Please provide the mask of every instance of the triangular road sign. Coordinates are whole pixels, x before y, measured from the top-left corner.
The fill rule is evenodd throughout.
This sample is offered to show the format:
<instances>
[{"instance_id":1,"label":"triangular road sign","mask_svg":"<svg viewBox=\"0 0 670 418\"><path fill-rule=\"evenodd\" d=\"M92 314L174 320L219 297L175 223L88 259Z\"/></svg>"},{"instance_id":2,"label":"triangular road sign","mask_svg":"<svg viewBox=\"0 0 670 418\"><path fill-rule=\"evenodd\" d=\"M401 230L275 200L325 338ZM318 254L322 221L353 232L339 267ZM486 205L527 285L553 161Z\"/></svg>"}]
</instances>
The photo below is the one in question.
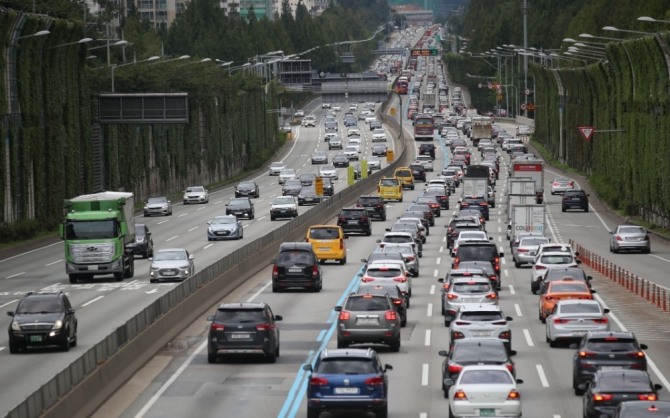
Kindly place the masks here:
<instances>
[{"instance_id":1,"label":"triangular road sign","mask_svg":"<svg viewBox=\"0 0 670 418\"><path fill-rule=\"evenodd\" d=\"M582 126L578 128L580 131L582 135L587 142L590 141L595 129L593 126Z\"/></svg>"}]
</instances>

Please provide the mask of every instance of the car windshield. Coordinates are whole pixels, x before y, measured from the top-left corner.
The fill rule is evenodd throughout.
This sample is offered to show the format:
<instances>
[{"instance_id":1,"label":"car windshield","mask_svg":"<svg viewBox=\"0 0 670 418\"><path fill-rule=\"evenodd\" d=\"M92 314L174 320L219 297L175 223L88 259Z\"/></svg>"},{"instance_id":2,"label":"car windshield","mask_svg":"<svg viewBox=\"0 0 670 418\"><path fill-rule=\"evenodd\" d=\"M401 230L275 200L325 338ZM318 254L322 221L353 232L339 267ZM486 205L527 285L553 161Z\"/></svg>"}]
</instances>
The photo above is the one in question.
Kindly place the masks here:
<instances>
[{"instance_id":1,"label":"car windshield","mask_svg":"<svg viewBox=\"0 0 670 418\"><path fill-rule=\"evenodd\" d=\"M378 372L375 368L375 366L371 359L365 358L324 358L319 364L315 372L321 374L345 374L349 375L362 374L373 374Z\"/></svg>"},{"instance_id":2,"label":"car windshield","mask_svg":"<svg viewBox=\"0 0 670 418\"><path fill-rule=\"evenodd\" d=\"M46 299L36 298L31 299L26 299L21 302L17 308L16 313L19 314L42 313L47 313L62 312L63 310L62 305L59 299L53 298Z\"/></svg>"},{"instance_id":3,"label":"car windshield","mask_svg":"<svg viewBox=\"0 0 670 418\"><path fill-rule=\"evenodd\" d=\"M265 310L261 308L255 309L242 309L236 308L234 309L219 309L216 314L214 322L221 323L228 323L232 322L243 323L252 323L263 322L267 320Z\"/></svg>"},{"instance_id":4,"label":"car windshield","mask_svg":"<svg viewBox=\"0 0 670 418\"><path fill-rule=\"evenodd\" d=\"M547 255L541 257L540 263L545 264L570 264L574 262L572 256L568 255Z\"/></svg>"},{"instance_id":5,"label":"car windshield","mask_svg":"<svg viewBox=\"0 0 670 418\"><path fill-rule=\"evenodd\" d=\"M644 375L638 374L633 376L625 374L625 372L620 372L618 373L611 373L601 377L597 384L597 390L603 392L634 392L652 392L652 390L649 378Z\"/></svg>"},{"instance_id":6,"label":"car windshield","mask_svg":"<svg viewBox=\"0 0 670 418\"><path fill-rule=\"evenodd\" d=\"M147 202L149 204L163 204L167 203L167 198L163 197L156 197L152 198L149 198Z\"/></svg>"},{"instance_id":7,"label":"car windshield","mask_svg":"<svg viewBox=\"0 0 670 418\"><path fill-rule=\"evenodd\" d=\"M390 307L387 299L383 297L377 297L370 295L365 295L361 297L352 297L348 299L345 309L348 311L384 311L389 310Z\"/></svg>"},{"instance_id":8,"label":"car windshield","mask_svg":"<svg viewBox=\"0 0 670 418\"><path fill-rule=\"evenodd\" d=\"M512 384L513 382L510 373L500 370L467 370L461 373L460 384Z\"/></svg>"},{"instance_id":9,"label":"car windshield","mask_svg":"<svg viewBox=\"0 0 670 418\"><path fill-rule=\"evenodd\" d=\"M470 311L466 312L461 312L460 319L468 321L495 321L503 319L502 313L493 311L483 311L479 312L475 311Z\"/></svg>"},{"instance_id":10,"label":"car windshield","mask_svg":"<svg viewBox=\"0 0 670 418\"><path fill-rule=\"evenodd\" d=\"M401 270L397 268L380 267L378 268L370 268L366 271L366 275L370 277L381 278L390 278L397 277L402 275Z\"/></svg>"},{"instance_id":11,"label":"car windshield","mask_svg":"<svg viewBox=\"0 0 670 418\"><path fill-rule=\"evenodd\" d=\"M294 204L295 202L295 200L291 197L276 197L273 203L277 205L288 204Z\"/></svg>"},{"instance_id":12,"label":"car windshield","mask_svg":"<svg viewBox=\"0 0 670 418\"><path fill-rule=\"evenodd\" d=\"M144 236L145 234L145 226L143 225L136 225L135 228L135 235L138 236Z\"/></svg>"},{"instance_id":13,"label":"car windshield","mask_svg":"<svg viewBox=\"0 0 670 418\"><path fill-rule=\"evenodd\" d=\"M453 292L461 294L468 294L485 293L490 291L491 289L490 283L484 282L479 282L471 281L469 282L458 282L453 284L452 288Z\"/></svg>"},{"instance_id":14,"label":"car windshield","mask_svg":"<svg viewBox=\"0 0 670 418\"><path fill-rule=\"evenodd\" d=\"M372 132L375 134L385 134L385 131L382 129L376 129Z\"/></svg>"},{"instance_id":15,"label":"car windshield","mask_svg":"<svg viewBox=\"0 0 670 418\"><path fill-rule=\"evenodd\" d=\"M199 193L204 192L204 188L202 187L190 187L185 191L188 193Z\"/></svg>"},{"instance_id":16,"label":"car windshield","mask_svg":"<svg viewBox=\"0 0 670 418\"><path fill-rule=\"evenodd\" d=\"M498 345L480 344L468 344L460 345L453 350L452 360L457 363L475 362L496 363L502 363L508 360L504 345L500 344Z\"/></svg>"},{"instance_id":17,"label":"car windshield","mask_svg":"<svg viewBox=\"0 0 670 418\"><path fill-rule=\"evenodd\" d=\"M645 234L646 232L644 228L635 226L621 226L623 227L619 227L619 233L628 234Z\"/></svg>"},{"instance_id":18,"label":"car windshield","mask_svg":"<svg viewBox=\"0 0 670 418\"><path fill-rule=\"evenodd\" d=\"M314 265L314 260L310 252L304 251L289 251L280 253L276 260L276 264L282 266L302 265L303 266Z\"/></svg>"},{"instance_id":19,"label":"car windshield","mask_svg":"<svg viewBox=\"0 0 670 418\"><path fill-rule=\"evenodd\" d=\"M459 260L465 261L470 260L490 260L498 256L496 249L492 246L484 245L474 245L464 244L458 248L458 256Z\"/></svg>"},{"instance_id":20,"label":"car windshield","mask_svg":"<svg viewBox=\"0 0 670 418\"><path fill-rule=\"evenodd\" d=\"M238 186L238 187L243 188L254 188L255 186L255 184L251 182L240 182Z\"/></svg>"},{"instance_id":21,"label":"car windshield","mask_svg":"<svg viewBox=\"0 0 670 418\"><path fill-rule=\"evenodd\" d=\"M278 162L274 162L276 163L272 163L271 166L273 168L280 168L284 167L284 163Z\"/></svg>"},{"instance_id":22,"label":"car windshield","mask_svg":"<svg viewBox=\"0 0 670 418\"><path fill-rule=\"evenodd\" d=\"M611 353L620 352L628 352L637 350L637 345L633 339L627 338L608 337L604 338L593 338L588 340L585 348L590 351L599 352L607 352Z\"/></svg>"},{"instance_id":23,"label":"car windshield","mask_svg":"<svg viewBox=\"0 0 670 418\"><path fill-rule=\"evenodd\" d=\"M218 218L214 218L211 222L211 224L233 224L237 223L237 219L233 217L216 217Z\"/></svg>"},{"instance_id":24,"label":"car windshield","mask_svg":"<svg viewBox=\"0 0 670 418\"><path fill-rule=\"evenodd\" d=\"M311 228L309 232L309 239L331 240L340 238L340 233L339 228Z\"/></svg>"},{"instance_id":25,"label":"car windshield","mask_svg":"<svg viewBox=\"0 0 670 418\"><path fill-rule=\"evenodd\" d=\"M187 258L185 251L157 251L154 257L154 261L182 260L186 260Z\"/></svg>"},{"instance_id":26,"label":"car windshield","mask_svg":"<svg viewBox=\"0 0 670 418\"><path fill-rule=\"evenodd\" d=\"M599 305L594 303L570 303L568 304L560 304L558 309L560 314L578 313L597 314L601 313Z\"/></svg>"},{"instance_id":27,"label":"car windshield","mask_svg":"<svg viewBox=\"0 0 670 418\"><path fill-rule=\"evenodd\" d=\"M228 205L230 207L244 207L249 206L249 201L246 199L240 198L242 199L231 199Z\"/></svg>"}]
</instances>

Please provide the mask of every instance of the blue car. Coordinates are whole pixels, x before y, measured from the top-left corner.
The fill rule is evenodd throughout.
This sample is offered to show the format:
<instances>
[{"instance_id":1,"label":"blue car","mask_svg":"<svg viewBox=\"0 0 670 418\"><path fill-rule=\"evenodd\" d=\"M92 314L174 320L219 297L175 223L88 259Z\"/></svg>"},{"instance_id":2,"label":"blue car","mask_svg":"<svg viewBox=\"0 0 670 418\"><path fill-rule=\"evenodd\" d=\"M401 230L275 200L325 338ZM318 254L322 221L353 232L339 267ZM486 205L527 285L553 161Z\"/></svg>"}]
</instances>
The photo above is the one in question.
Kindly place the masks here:
<instances>
[{"instance_id":1,"label":"blue car","mask_svg":"<svg viewBox=\"0 0 670 418\"><path fill-rule=\"evenodd\" d=\"M326 349L319 353L313 366L309 364L304 365L303 369L311 373L308 381L307 392L307 418L318 418L322 412L374 412L377 418L386 418L388 414L388 380L386 372L393 369L389 364L382 365L378 355L374 349Z\"/></svg>"}]
</instances>

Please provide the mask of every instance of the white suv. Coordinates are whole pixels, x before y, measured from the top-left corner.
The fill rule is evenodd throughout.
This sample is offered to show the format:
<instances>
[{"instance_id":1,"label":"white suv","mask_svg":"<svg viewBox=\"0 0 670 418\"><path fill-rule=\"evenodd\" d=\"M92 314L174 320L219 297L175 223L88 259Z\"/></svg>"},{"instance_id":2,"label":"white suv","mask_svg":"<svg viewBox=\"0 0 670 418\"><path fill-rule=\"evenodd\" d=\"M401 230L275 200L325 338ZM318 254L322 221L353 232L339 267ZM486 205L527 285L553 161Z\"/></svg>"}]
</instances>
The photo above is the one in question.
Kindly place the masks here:
<instances>
[{"instance_id":1,"label":"white suv","mask_svg":"<svg viewBox=\"0 0 670 418\"><path fill-rule=\"evenodd\" d=\"M316 117L313 115L309 115L305 117L304 117L302 121L302 126L307 127L316 127Z\"/></svg>"},{"instance_id":2,"label":"white suv","mask_svg":"<svg viewBox=\"0 0 670 418\"><path fill-rule=\"evenodd\" d=\"M460 307L454 320L450 325L450 337L452 342L458 339L469 338L497 338L503 340L508 351L511 350L511 344L512 332L509 323L513 318L505 315L500 306L492 304L485 305L475 304L468 304Z\"/></svg>"}]
</instances>

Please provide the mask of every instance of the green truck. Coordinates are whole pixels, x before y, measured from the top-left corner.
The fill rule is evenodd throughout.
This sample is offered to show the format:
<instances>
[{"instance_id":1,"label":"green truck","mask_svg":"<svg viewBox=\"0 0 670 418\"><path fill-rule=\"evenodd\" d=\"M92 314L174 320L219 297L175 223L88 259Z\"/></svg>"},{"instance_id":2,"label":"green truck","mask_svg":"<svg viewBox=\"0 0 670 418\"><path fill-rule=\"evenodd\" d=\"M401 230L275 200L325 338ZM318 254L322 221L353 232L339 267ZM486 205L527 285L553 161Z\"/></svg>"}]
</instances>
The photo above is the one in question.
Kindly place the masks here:
<instances>
[{"instance_id":1,"label":"green truck","mask_svg":"<svg viewBox=\"0 0 670 418\"><path fill-rule=\"evenodd\" d=\"M66 273L68 274L70 283L92 280L94 276L113 274L117 281L134 276L134 256L130 247L135 238L134 197L133 193L110 191L78 196L64 201L64 220L59 229L59 235L65 242Z\"/></svg>"}]
</instances>

